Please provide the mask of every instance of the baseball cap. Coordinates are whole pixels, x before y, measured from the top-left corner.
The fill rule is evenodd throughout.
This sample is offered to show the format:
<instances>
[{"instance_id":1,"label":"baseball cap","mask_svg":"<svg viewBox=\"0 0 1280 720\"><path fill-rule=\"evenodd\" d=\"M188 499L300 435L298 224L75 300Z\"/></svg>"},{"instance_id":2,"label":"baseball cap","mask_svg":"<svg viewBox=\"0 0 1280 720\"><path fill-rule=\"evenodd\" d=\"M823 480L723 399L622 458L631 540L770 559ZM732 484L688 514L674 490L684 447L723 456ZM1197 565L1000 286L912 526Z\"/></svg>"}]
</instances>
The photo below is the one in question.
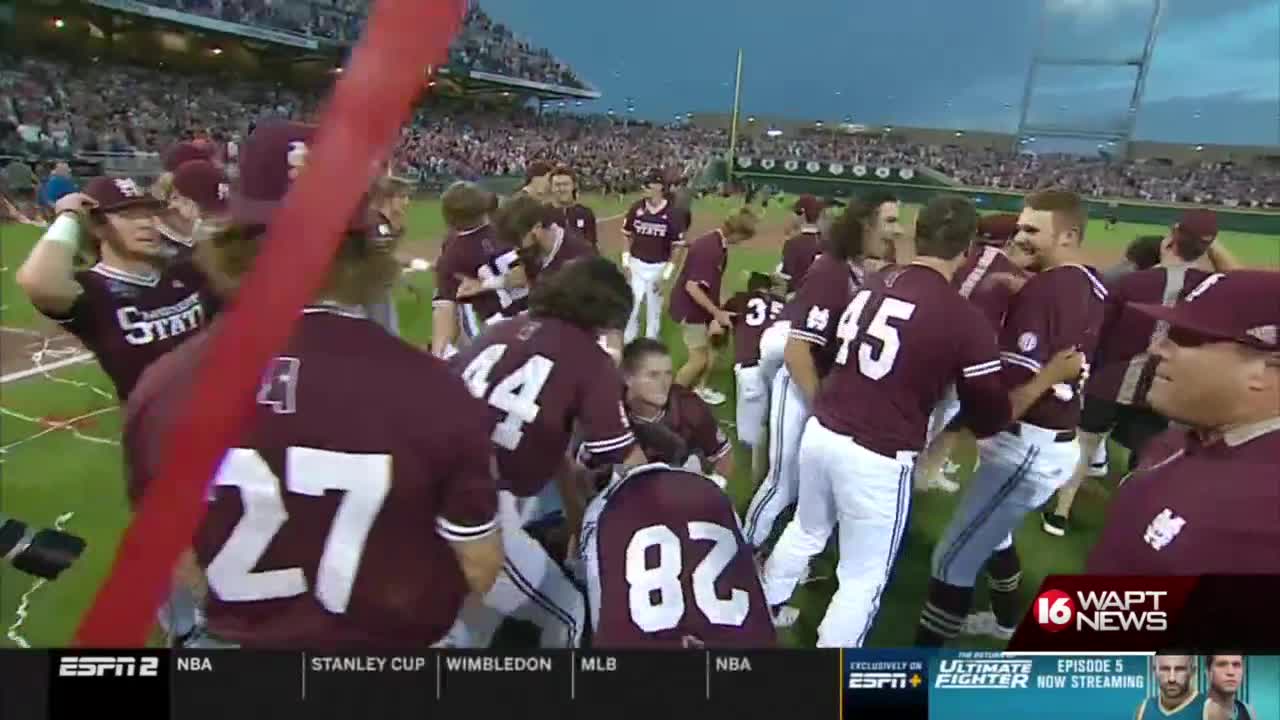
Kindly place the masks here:
<instances>
[{"instance_id":1,"label":"baseball cap","mask_svg":"<svg viewBox=\"0 0 1280 720\"><path fill-rule=\"evenodd\" d=\"M646 173L643 181L645 185L655 184L666 185L667 181L665 177L665 173L659 169L653 169Z\"/></svg>"},{"instance_id":2,"label":"baseball cap","mask_svg":"<svg viewBox=\"0 0 1280 720\"><path fill-rule=\"evenodd\" d=\"M228 205L227 201L230 191L229 181L224 171L207 160L196 159L185 162L174 171L173 186L176 191L196 203L202 213L215 214L225 213Z\"/></svg>"},{"instance_id":3,"label":"baseball cap","mask_svg":"<svg viewBox=\"0 0 1280 720\"><path fill-rule=\"evenodd\" d=\"M796 215L802 216L806 220L810 222L816 222L825 206L824 202L812 195L805 194L799 197L794 204L793 209Z\"/></svg>"},{"instance_id":4,"label":"baseball cap","mask_svg":"<svg viewBox=\"0 0 1280 720\"><path fill-rule=\"evenodd\" d=\"M1187 233L1201 239L1206 245L1212 243L1218 233L1217 217L1215 211L1208 209L1190 209L1183 212L1179 220L1174 226L1173 231Z\"/></svg>"},{"instance_id":5,"label":"baseball cap","mask_svg":"<svg viewBox=\"0 0 1280 720\"><path fill-rule=\"evenodd\" d=\"M139 206L163 207L164 203L146 191L133 179L125 177L111 177L102 176L91 179L82 191L97 203L96 210L103 212L112 212Z\"/></svg>"},{"instance_id":6,"label":"baseball cap","mask_svg":"<svg viewBox=\"0 0 1280 720\"><path fill-rule=\"evenodd\" d=\"M1160 304L1132 303L1135 310L1170 325L1172 336L1178 331L1192 334L1209 341L1228 341L1265 351L1280 351L1280 272L1259 270L1242 270L1212 275L1205 279L1180 302L1170 308Z\"/></svg>"},{"instance_id":7,"label":"baseball cap","mask_svg":"<svg viewBox=\"0 0 1280 720\"><path fill-rule=\"evenodd\" d=\"M305 166L310 145L318 126L292 121L271 120L259 123L240 149L238 183L231 188L228 205L232 222L245 225L266 225L282 203L293 182ZM362 231L369 228L368 194L349 221L347 230Z\"/></svg>"},{"instance_id":8,"label":"baseball cap","mask_svg":"<svg viewBox=\"0 0 1280 720\"><path fill-rule=\"evenodd\" d=\"M1003 213L984 216L979 220L977 232L980 241L990 244L1003 244L1012 238L1017 234L1017 227L1018 215Z\"/></svg>"},{"instance_id":9,"label":"baseball cap","mask_svg":"<svg viewBox=\"0 0 1280 720\"><path fill-rule=\"evenodd\" d=\"M550 162L543 160L535 160L528 165L526 171L526 180L530 181L535 178L545 176L551 173L553 166Z\"/></svg>"},{"instance_id":10,"label":"baseball cap","mask_svg":"<svg viewBox=\"0 0 1280 720\"><path fill-rule=\"evenodd\" d=\"M211 160L213 156L212 148L207 144L190 141L184 141L175 144L166 151L164 158L164 168L166 172L174 172L183 164L192 160Z\"/></svg>"}]
</instances>

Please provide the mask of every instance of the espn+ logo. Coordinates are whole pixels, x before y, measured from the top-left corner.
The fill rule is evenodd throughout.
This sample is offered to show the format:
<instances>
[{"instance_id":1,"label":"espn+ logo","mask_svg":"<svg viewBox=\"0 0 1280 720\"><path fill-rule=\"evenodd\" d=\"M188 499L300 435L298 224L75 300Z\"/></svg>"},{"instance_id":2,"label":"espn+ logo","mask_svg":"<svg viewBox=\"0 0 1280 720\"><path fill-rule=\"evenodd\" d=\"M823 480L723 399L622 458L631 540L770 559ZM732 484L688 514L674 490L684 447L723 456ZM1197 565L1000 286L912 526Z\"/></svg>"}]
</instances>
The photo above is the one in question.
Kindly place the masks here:
<instances>
[{"instance_id":1,"label":"espn+ logo","mask_svg":"<svg viewBox=\"0 0 1280 720\"><path fill-rule=\"evenodd\" d=\"M58 677L159 677L159 658L153 657L76 656L67 656L59 659Z\"/></svg>"},{"instance_id":2,"label":"espn+ logo","mask_svg":"<svg viewBox=\"0 0 1280 720\"><path fill-rule=\"evenodd\" d=\"M1162 632L1168 630L1168 615L1161 602L1168 596L1167 591L1113 590L1094 591L1078 590L1073 595L1059 590L1048 590L1038 595L1033 605L1034 618L1039 627L1047 632L1054 633L1070 629L1078 631L1113 632L1139 631Z\"/></svg>"}]
</instances>

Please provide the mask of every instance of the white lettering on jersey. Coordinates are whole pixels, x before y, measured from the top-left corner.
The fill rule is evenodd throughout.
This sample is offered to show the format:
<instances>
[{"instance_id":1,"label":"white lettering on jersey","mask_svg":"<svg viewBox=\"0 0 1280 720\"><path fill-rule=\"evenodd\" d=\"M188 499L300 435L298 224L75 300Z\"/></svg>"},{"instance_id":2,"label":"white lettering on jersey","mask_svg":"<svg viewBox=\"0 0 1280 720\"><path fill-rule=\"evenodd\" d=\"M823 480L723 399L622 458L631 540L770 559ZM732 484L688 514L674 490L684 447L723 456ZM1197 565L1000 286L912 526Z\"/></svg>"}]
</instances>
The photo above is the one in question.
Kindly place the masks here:
<instances>
[{"instance_id":1,"label":"white lettering on jersey","mask_svg":"<svg viewBox=\"0 0 1280 720\"><path fill-rule=\"evenodd\" d=\"M1165 508L1149 524L1144 534L1144 541L1153 548L1158 551L1162 550L1171 543L1186 525L1186 520L1174 514L1171 509Z\"/></svg>"},{"instance_id":2,"label":"white lettering on jersey","mask_svg":"<svg viewBox=\"0 0 1280 720\"><path fill-rule=\"evenodd\" d=\"M668 231L668 225L665 223L657 223L653 222L636 220L633 224L633 233L653 237L664 237Z\"/></svg>"},{"instance_id":3,"label":"white lettering on jersey","mask_svg":"<svg viewBox=\"0 0 1280 720\"><path fill-rule=\"evenodd\" d=\"M126 341L132 345L145 345L158 340L163 340L197 330L204 321L204 312L199 293L193 293L179 303L163 307L147 310L140 309L135 306L125 306L116 311L117 321L124 332Z\"/></svg>"}]
</instances>

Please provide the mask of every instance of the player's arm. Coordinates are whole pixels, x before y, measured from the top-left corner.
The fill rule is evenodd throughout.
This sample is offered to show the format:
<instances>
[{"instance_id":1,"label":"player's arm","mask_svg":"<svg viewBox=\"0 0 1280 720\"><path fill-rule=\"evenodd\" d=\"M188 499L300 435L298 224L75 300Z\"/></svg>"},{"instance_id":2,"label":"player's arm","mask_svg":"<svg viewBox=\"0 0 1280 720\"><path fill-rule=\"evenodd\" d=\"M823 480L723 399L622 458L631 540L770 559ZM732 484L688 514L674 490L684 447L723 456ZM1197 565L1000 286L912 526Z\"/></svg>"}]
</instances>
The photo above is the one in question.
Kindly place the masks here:
<instances>
[{"instance_id":1,"label":"player's arm","mask_svg":"<svg viewBox=\"0 0 1280 720\"><path fill-rule=\"evenodd\" d=\"M446 458L445 463L432 463L426 467L445 467L441 509L435 521L437 534L448 542L471 591L479 596L491 589L500 571L504 558L497 518L497 487L491 468L493 450L489 440L489 423L482 403L466 394L459 381L459 396L450 409L449 424L451 431L442 446L434 440Z\"/></svg>"},{"instance_id":2,"label":"player's arm","mask_svg":"<svg viewBox=\"0 0 1280 720\"><path fill-rule=\"evenodd\" d=\"M797 337L794 330L788 337L784 351L784 361L792 380L796 383L807 403L812 407L820 384L820 378L813 354L815 343L810 340Z\"/></svg>"},{"instance_id":3,"label":"player's arm","mask_svg":"<svg viewBox=\"0 0 1280 720\"><path fill-rule=\"evenodd\" d=\"M631 255L631 248L634 236L634 207L626 213L622 229L622 241L621 262L624 273L630 273L628 268Z\"/></svg>"},{"instance_id":4,"label":"player's arm","mask_svg":"<svg viewBox=\"0 0 1280 720\"><path fill-rule=\"evenodd\" d=\"M567 527L572 528L580 528L588 499L590 495L584 480L585 468L575 460L572 454L566 453L558 470L555 475L555 480L561 499Z\"/></svg>"},{"instance_id":5,"label":"player's arm","mask_svg":"<svg viewBox=\"0 0 1280 720\"><path fill-rule=\"evenodd\" d=\"M598 247L597 220L595 213L590 208L586 208L586 212L583 214L584 218L584 226L582 229L585 239L594 247Z\"/></svg>"},{"instance_id":6,"label":"player's arm","mask_svg":"<svg viewBox=\"0 0 1280 720\"><path fill-rule=\"evenodd\" d=\"M692 420L693 429L692 448L700 452L713 472L726 478L732 477L733 469L733 444L720 427L708 405L695 395L688 395L693 406L688 413Z\"/></svg>"},{"instance_id":7,"label":"player's arm","mask_svg":"<svg viewBox=\"0 0 1280 720\"><path fill-rule=\"evenodd\" d=\"M1219 272L1227 272L1245 269L1245 266L1221 243L1215 241L1209 245L1206 251L1206 256L1214 271Z\"/></svg>"},{"instance_id":8,"label":"player's arm","mask_svg":"<svg viewBox=\"0 0 1280 720\"><path fill-rule=\"evenodd\" d=\"M1012 420L1019 420L1045 393L1053 391L1055 385L1072 382L1080 377L1085 361L1084 354L1075 348L1067 348L1057 352L1051 359L1026 382L1014 388L1009 395L1012 412Z\"/></svg>"},{"instance_id":9,"label":"player's arm","mask_svg":"<svg viewBox=\"0 0 1280 720\"><path fill-rule=\"evenodd\" d=\"M83 217L96 203L90 198L78 192L62 197L56 204L57 218L42 235L15 275L15 281L38 310L53 317L66 317L84 290L74 277L74 263L79 251Z\"/></svg>"},{"instance_id":10,"label":"player's arm","mask_svg":"<svg viewBox=\"0 0 1280 720\"><path fill-rule=\"evenodd\" d=\"M638 444L626 415L622 393L623 384L618 367L603 352L592 371L583 374L579 382L577 409L583 438L582 449L592 466L623 464L643 464L646 459Z\"/></svg>"},{"instance_id":11,"label":"player's arm","mask_svg":"<svg viewBox=\"0 0 1280 720\"><path fill-rule=\"evenodd\" d=\"M457 296L459 282L450 257L449 249L447 248L434 267L436 289L432 304L432 326L431 353L437 357L443 357L449 347L455 343L459 330L456 310Z\"/></svg>"},{"instance_id":12,"label":"player's arm","mask_svg":"<svg viewBox=\"0 0 1280 720\"><path fill-rule=\"evenodd\" d=\"M961 369L955 380L956 391L961 405L960 421L979 438L991 436L1007 428L1013 419L1011 396L1002 379L1002 366L997 339L982 317L972 312L973 319L968 325L970 330L959 337L961 352Z\"/></svg>"}]
</instances>

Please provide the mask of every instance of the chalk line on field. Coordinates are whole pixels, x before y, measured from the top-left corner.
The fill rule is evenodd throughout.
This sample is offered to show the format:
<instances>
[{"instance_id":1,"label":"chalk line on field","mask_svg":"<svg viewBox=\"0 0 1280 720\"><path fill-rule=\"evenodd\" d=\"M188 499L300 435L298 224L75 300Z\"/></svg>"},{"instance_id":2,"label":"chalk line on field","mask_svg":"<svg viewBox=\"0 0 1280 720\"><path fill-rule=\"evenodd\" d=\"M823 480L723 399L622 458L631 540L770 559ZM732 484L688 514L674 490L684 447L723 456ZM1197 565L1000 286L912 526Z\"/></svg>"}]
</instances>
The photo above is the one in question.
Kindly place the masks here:
<instances>
[{"instance_id":1,"label":"chalk line on field","mask_svg":"<svg viewBox=\"0 0 1280 720\"><path fill-rule=\"evenodd\" d=\"M0 414L20 420L36 424L48 424L46 428L32 435L0 447L0 456L7 454L10 450L43 436L59 430L69 430L76 438L100 444L116 446L120 444L118 440L83 434L74 426L78 422L113 411L118 410L118 406L105 407L67 420L53 420L30 417L6 408L0 407Z\"/></svg>"},{"instance_id":2,"label":"chalk line on field","mask_svg":"<svg viewBox=\"0 0 1280 720\"><path fill-rule=\"evenodd\" d=\"M8 628L6 638L22 649L30 649L30 643L19 631L27 620L32 596L48 582L43 578L38 578L33 583L31 587L20 597L18 606L15 612L14 622ZM54 522L53 529L61 531L65 529L67 523L74 517L74 512L67 512L58 516Z\"/></svg>"}]
</instances>

